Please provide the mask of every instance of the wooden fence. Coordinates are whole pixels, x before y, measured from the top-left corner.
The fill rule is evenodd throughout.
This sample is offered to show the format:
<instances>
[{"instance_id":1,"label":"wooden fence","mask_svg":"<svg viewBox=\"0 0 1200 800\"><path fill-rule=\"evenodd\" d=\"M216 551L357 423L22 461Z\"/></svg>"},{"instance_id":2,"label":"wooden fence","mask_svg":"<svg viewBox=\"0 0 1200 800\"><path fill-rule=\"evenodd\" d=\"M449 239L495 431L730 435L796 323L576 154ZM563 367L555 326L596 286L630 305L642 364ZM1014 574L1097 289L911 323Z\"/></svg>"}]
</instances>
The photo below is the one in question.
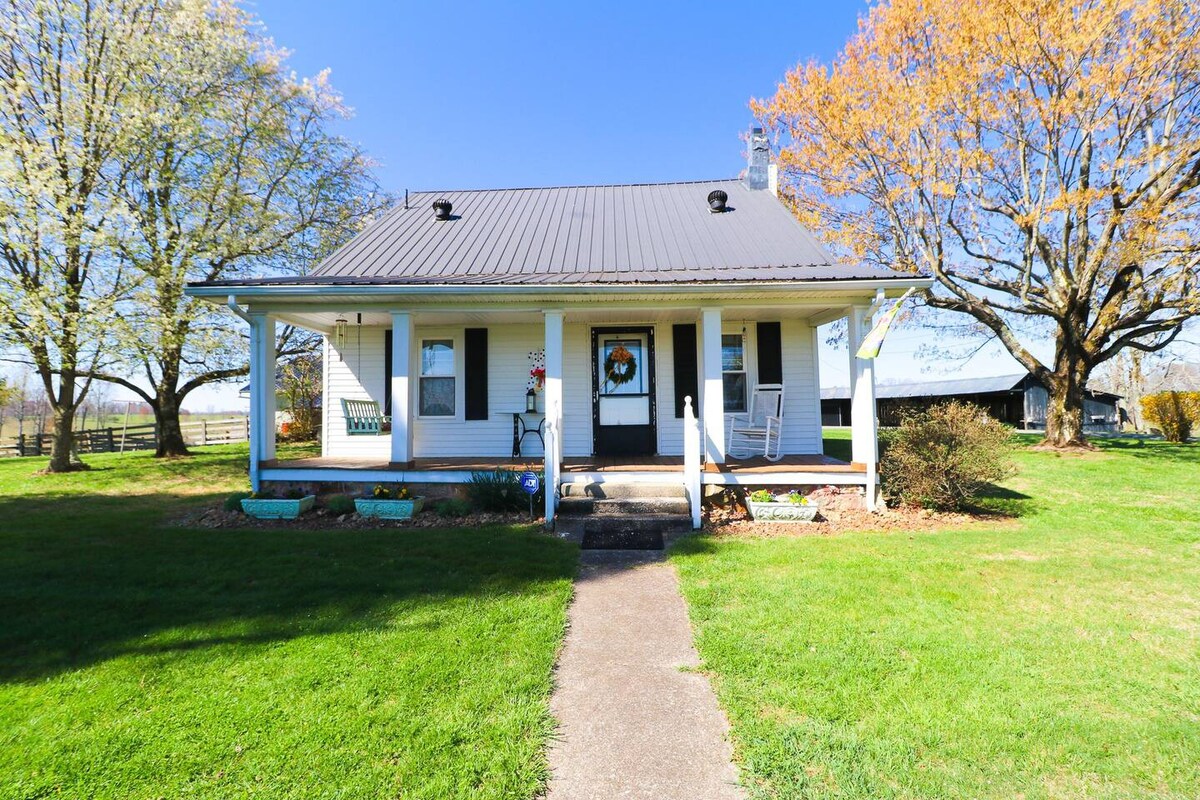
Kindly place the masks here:
<instances>
[{"instance_id":1,"label":"wooden fence","mask_svg":"<svg viewBox=\"0 0 1200 800\"><path fill-rule=\"evenodd\" d=\"M156 449L159 431L154 423L128 426L118 426L75 432L76 451L81 454L119 452L138 450ZM181 430L188 446L199 446L249 441L249 421L246 416L215 420L205 420L181 423ZM49 454L53 438L51 433L23 435L0 445L0 457L11 456L43 456Z\"/></svg>"}]
</instances>

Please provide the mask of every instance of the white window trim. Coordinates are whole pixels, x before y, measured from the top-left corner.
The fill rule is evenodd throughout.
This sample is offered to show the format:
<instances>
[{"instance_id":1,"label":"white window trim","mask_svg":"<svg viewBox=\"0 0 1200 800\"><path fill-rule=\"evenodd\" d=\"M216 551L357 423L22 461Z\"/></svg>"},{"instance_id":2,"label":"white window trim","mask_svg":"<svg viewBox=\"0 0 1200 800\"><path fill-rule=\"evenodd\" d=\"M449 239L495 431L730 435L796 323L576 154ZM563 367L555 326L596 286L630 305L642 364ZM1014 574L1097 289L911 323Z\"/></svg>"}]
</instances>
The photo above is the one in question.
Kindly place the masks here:
<instances>
[{"instance_id":1,"label":"white window trim","mask_svg":"<svg viewBox=\"0 0 1200 800\"><path fill-rule=\"evenodd\" d=\"M740 411L725 411L726 416L737 414L746 414L749 410L750 396L753 388L757 383L757 373L756 354L756 342L755 331L756 321L746 321L743 333L743 323L739 321L734 324L723 324L721 333L723 337L735 335L742 337L743 357L743 369L739 372L722 370L722 377L726 374L742 374L746 375L744 406Z\"/></svg>"},{"instance_id":2,"label":"white window trim","mask_svg":"<svg viewBox=\"0 0 1200 800\"><path fill-rule=\"evenodd\" d=\"M414 368L412 372L415 378L412 387L411 406L414 420L432 421L462 421L464 417L463 404L465 399L463 384L463 376L465 364L463 350L463 329L452 328L415 329L414 340L417 345L413 354ZM427 376L431 377L454 377L454 396L455 408L453 415L429 415L421 414L420 393L421 382L425 376L421 372L421 356L425 343L432 340L451 340L454 351L454 376Z\"/></svg>"}]
</instances>

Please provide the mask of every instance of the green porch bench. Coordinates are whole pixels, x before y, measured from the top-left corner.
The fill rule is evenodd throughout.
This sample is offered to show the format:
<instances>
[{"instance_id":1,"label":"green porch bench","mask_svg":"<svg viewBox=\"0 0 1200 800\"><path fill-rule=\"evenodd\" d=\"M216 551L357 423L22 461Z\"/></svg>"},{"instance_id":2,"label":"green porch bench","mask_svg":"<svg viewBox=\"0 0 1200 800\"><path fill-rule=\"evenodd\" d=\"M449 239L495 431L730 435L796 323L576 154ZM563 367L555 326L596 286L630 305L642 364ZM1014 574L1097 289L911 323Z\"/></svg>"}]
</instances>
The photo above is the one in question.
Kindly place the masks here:
<instances>
[{"instance_id":1,"label":"green porch bench","mask_svg":"<svg viewBox=\"0 0 1200 800\"><path fill-rule=\"evenodd\" d=\"M346 435L379 435L390 432L390 417L383 415L378 403L372 400L348 399L342 398L341 403L346 425Z\"/></svg>"}]
</instances>

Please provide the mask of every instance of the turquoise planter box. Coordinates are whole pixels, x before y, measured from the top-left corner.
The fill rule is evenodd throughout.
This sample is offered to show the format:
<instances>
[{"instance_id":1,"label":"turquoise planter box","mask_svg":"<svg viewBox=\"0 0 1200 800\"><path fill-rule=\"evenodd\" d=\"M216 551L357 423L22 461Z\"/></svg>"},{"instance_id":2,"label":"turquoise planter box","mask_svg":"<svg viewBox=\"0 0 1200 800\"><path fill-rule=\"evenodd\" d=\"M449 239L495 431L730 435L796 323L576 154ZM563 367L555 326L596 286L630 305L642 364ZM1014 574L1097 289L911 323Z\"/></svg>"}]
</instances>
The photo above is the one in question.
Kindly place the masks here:
<instances>
[{"instance_id":1,"label":"turquoise planter box","mask_svg":"<svg viewBox=\"0 0 1200 800\"><path fill-rule=\"evenodd\" d=\"M258 519L295 519L303 513L312 509L315 503L316 495L309 495L302 498L296 499L242 499L241 504L244 513Z\"/></svg>"},{"instance_id":2,"label":"turquoise planter box","mask_svg":"<svg viewBox=\"0 0 1200 800\"><path fill-rule=\"evenodd\" d=\"M355 504L356 510L361 516L397 520L411 519L414 514L421 512L423 504L424 497L416 497L409 499L393 499L355 498Z\"/></svg>"}]
</instances>

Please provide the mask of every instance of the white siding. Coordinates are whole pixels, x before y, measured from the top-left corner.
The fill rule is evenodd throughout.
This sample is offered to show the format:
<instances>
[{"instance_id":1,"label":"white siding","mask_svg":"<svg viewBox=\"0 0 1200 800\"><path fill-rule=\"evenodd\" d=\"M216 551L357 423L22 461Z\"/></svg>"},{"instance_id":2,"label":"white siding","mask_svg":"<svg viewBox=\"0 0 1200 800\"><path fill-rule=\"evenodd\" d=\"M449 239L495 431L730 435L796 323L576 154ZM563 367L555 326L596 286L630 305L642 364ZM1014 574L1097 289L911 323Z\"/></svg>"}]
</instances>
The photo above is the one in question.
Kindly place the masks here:
<instances>
[{"instance_id":1,"label":"white siding","mask_svg":"<svg viewBox=\"0 0 1200 800\"><path fill-rule=\"evenodd\" d=\"M814 348L814 339L812 328L805 320L784 320L781 325L785 402L784 425L782 445L785 454L822 453L821 429L819 413L819 383L815 361L817 354Z\"/></svg>"},{"instance_id":2,"label":"white siding","mask_svg":"<svg viewBox=\"0 0 1200 800\"><path fill-rule=\"evenodd\" d=\"M582 323L566 323L564 328L563 375L563 457L589 456L592 452L592 389L590 345L590 326Z\"/></svg>"},{"instance_id":3,"label":"white siding","mask_svg":"<svg viewBox=\"0 0 1200 800\"><path fill-rule=\"evenodd\" d=\"M530 370L529 352L544 348L544 328L540 325L505 325L488 327L488 420L464 420L463 363L463 328L440 328L416 327L414 346L418 348L423 338L454 338L456 347L456 416L452 418L414 420L414 452L417 457L453 456L510 457L512 450L512 413L524 410ZM537 460L542 459L542 448L536 437L531 435L522 442L522 457ZM418 409L416 395L418 378L414 378L414 415ZM544 411L544 396L538 395L538 409Z\"/></svg>"},{"instance_id":4,"label":"white siding","mask_svg":"<svg viewBox=\"0 0 1200 800\"><path fill-rule=\"evenodd\" d=\"M346 343L340 354L332 342L327 341L324 408L323 454L327 456L348 456L375 459L385 462L391 460L390 436L347 436L340 399L372 399L383 405L385 372L384 361L384 327L352 327L348 330Z\"/></svg>"},{"instance_id":5,"label":"white siding","mask_svg":"<svg viewBox=\"0 0 1200 800\"><path fill-rule=\"evenodd\" d=\"M454 418L413 418L414 450L417 457L461 456L508 457L512 449L512 412L524 409L529 370L528 351L543 348L544 332L540 325L511 325L489 327L488 420L464 420L463 371L463 326L416 327L414 339L415 350L425 338L451 338L455 341L456 375L456 413ZM351 328L341 358L331 343L327 343L323 453L328 456L376 458L386 462L390 457L390 436L346 436L340 398L373 399L383 405L385 392L384 328L362 327L360 351L358 330ZM523 455L536 460L543 455L537 437L529 436L523 442ZM418 359L415 351L412 356L413 380L413 410L417 412Z\"/></svg>"},{"instance_id":6,"label":"white siding","mask_svg":"<svg viewBox=\"0 0 1200 800\"><path fill-rule=\"evenodd\" d=\"M683 455L683 419L675 417L675 398L673 336L672 325L668 323L656 326L655 335L656 387L657 417L658 427L657 432L659 455ZM699 399L693 397L693 406L699 414Z\"/></svg>"},{"instance_id":7,"label":"white siding","mask_svg":"<svg viewBox=\"0 0 1200 800\"><path fill-rule=\"evenodd\" d=\"M467 326L416 327L415 348L423 338L454 338L456 354L456 416L450 419L414 419L414 448L416 457L462 456L507 457L511 454L512 412L524 409L529 369L528 352L544 347L544 327L535 324L489 326L488 420L466 421L463 417L463 328ZM384 327L350 328L342 354L327 340L325 348L323 455L368 458L386 462L390 457L390 436L346 436L340 398L384 400ZM820 453L819 386L816 376L812 328L802 320L783 320L782 334L785 398L784 453ZM577 322L564 325L564 457L589 456L592 452L592 359L590 351L590 324ZM674 416L674 359L671 323L655 326L658 445L661 455L682 455L682 421ZM746 323L746 358L750 386L757 381L755 324ZM538 441L532 435L524 440L522 455L536 461L543 456ZM740 332L743 324L726 322L725 333ZM413 407L416 412L416 380L414 376ZM417 356L413 353L413 375L417 373ZM544 410L544 398L539 394L539 410Z\"/></svg>"}]
</instances>

